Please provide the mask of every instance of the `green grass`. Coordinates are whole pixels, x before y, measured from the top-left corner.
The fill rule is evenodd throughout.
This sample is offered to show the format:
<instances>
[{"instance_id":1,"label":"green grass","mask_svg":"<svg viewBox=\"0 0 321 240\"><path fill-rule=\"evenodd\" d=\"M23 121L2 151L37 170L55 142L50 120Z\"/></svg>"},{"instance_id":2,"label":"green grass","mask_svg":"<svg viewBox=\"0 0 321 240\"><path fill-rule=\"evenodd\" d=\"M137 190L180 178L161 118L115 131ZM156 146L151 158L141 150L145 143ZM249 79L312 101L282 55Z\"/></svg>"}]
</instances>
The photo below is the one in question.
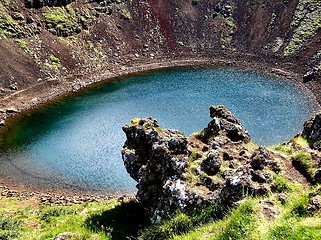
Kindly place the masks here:
<instances>
[{"instance_id":1,"label":"green grass","mask_svg":"<svg viewBox=\"0 0 321 240\"><path fill-rule=\"evenodd\" d=\"M194 133L193 132L194 137L204 142L210 141L214 139L215 136L212 134L208 132L206 128L202 129L201 131Z\"/></svg>"},{"instance_id":2,"label":"green grass","mask_svg":"<svg viewBox=\"0 0 321 240\"><path fill-rule=\"evenodd\" d=\"M142 207L136 201L119 202L115 199L98 202L86 203L69 206L33 206L33 204L25 203L21 202L17 199L0 199L0 240L5 239L28 239L39 240L52 239L60 233L65 232L71 232L79 235L80 239L89 239L89 236L96 236L100 239L124 239L124 234L127 236L136 236L139 228L149 224L142 211Z\"/></svg>"},{"instance_id":3,"label":"green grass","mask_svg":"<svg viewBox=\"0 0 321 240\"><path fill-rule=\"evenodd\" d=\"M289 143L276 145L270 147L270 149L279 153L286 157L291 157L299 151L300 151L303 149L308 147L309 145L308 141L302 137L300 136L299 136L292 139L291 139Z\"/></svg>"},{"instance_id":4,"label":"green grass","mask_svg":"<svg viewBox=\"0 0 321 240\"><path fill-rule=\"evenodd\" d=\"M311 154L304 152L299 152L293 156L292 159L293 164L301 174L303 174L309 181L313 182L314 180L314 176L316 169L316 168L312 159Z\"/></svg>"},{"instance_id":5,"label":"green grass","mask_svg":"<svg viewBox=\"0 0 321 240\"><path fill-rule=\"evenodd\" d=\"M248 198L241 203L237 208L232 211L230 215L228 215L223 219L217 219L213 221L199 227L185 234L181 235L176 234L172 237L176 240L181 239L189 240L194 239L228 239L249 239L252 231L256 226L257 202L256 200Z\"/></svg>"},{"instance_id":6,"label":"green grass","mask_svg":"<svg viewBox=\"0 0 321 240\"><path fill-rule=\"evenodd\" d=\"M60 59L55 56L51 54L49 57L50 61L53 63L60 64Z\"/></svg>"},{"instance_id":7,"label":"green grass","mask_svg":"<svg viewBox=\"0 0 321 240\"><path fill-rule=\"evenodd\" d=\"M271 149L280 153L286 156L291 156L293 154L294 150L292 146L287 145L283 144L279 144L281 145L276 145L271 147Z\"/></svg>"},{"instance_id":8,"label":"green grass","mask_svg":"<svg viewBox=\"0 0 321 240\"><path fill-rule=\"evenodd\" d=\"M308 211L307 206L309 198L307 192L303 192L298 195L297 193L292 195L292 201L287 204L282 214L270 227L267 235L267 239L291 239L295 240L308 239L321 239L321 225L320 221L319 216Z\"/></svg>"},{"instance_id":9,"label":"green grass","mask_svg":"<svg viewBox=\"0 0 321 240\"><path fill-rule=\"evenodd\" d=\"M128 200L122 203L115 199L96 202L77 204L69 206L42 206L34 203L39 200L20 200L13 198L0 198L0 240L22 239L39 240L52 239L60 233L67 232L78 234L79 239L88 239L92 236L96 236L99 240L116 239L174 239L178 240L205 239L221 240L248 239L270 240L275 239L321 239L321 224L320 219L321 211L312 212L307 209L311 197L320 194L320 189L315 189L308 187L301 187L293 188L279 175L277 181L286 198L286 202L280 202L276 194L271 193L268 197L269 201L274 202L274 207L278 209L275 219L264 219L261 204L262 198L245 198L236 207L226 206L224 202L219 202L206 206L202 206L189 213L180 211L158 223L151 224L145 216L142 206L134 200Z\"/></svg>"},{"instance_id":10,"label":"green grass","mask_svg":"<svg viewBox=\"0 0 321 240\"><path fill-rule=\"evenodd\" d=\"M293 186L287 181L285 177L279 174L273 174L272 177L273 182L271 186L271 190L275 192L280 192L278 193L291 191L293 190Z\"/></svg>"},{"instance_id":11,"label":"green grass","mask_svg":"<svg viewBox=\"0 0 321 240\"><path fill-rule=\"evenodd\" d=\"M292 139L291 142L295 148L300 149L308 147L309 145L308 141L304 138L300 136L297 137Z\"/></svg>"},{"instance_id":12,"label":"green grass","mask_svg":"<svg viewBox=\"0 0 321 240\"><path fill-rule=\"evenodd\" d=\"M0 215L0 240L7 240L14 239L18 237L19 237L21 229L21 221L15 218L9 217L4 216Z\"/></svg>"},{"instance_id":13,"label":"green grass","mask_svg":"<svg viewBox=\"0 0 321 240\"><path fill-rule=\"evenodd\" d=\"M181 235L190 231L194 231L195 228L212 221L218 220L223 218L230 210L230 208L224 204L220 202L216 202L206 207L199 207L199 209L195 209L192 213L188 214L183 212L178 212L170 218L162 220L160 223L156 223L152 225L149 228L142 230L138 239L168 239L172 238L177 235Z\"/></svg>"},{"instance_id":14,"label":"green grass","mask_svg":"<svg viewBox=\"0 0 321 240\"><path fill-rule=\"evenodd\" d=\"M216 238L217 239L227 240L234 239L247 239L256 226L256 207L257 203L253 200L251 199L247 199L234 211L228 219L224 228L221 232Z\"/></svg>"},{"instance_id":15,"label":"green grass","mask_svg":"<svg viewBox=\"0 0 321 240\"><path fill-rule=\"evenodd\" d=\"M229 240L244 239L262 240L289 239L297 240L306 239L321 239L321 230L320 213L312 213L307 210L307 207L311 190L305 192L301 187L300 192L291 192L286 195L288 200L285 204L279 204L274 195L269 198L275 202L275 207L280 210L275 220L265 219L262 214L260 204L261 199L246 199L227 216L223 219L219 219L197 227L184 234L177 234L172 236L173 239L178 240L184 240L205 239L218 240L225 239Z\"/></svg>"}]
</instances>

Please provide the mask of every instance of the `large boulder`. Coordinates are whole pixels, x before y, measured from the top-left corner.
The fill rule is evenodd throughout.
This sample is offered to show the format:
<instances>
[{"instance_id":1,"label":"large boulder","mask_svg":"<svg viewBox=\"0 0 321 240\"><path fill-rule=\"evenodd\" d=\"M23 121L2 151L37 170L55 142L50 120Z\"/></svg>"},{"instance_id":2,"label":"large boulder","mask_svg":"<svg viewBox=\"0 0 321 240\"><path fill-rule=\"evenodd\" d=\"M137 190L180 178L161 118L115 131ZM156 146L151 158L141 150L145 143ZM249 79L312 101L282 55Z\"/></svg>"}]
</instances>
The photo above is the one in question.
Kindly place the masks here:
<instances>
[{"instance_id":1,"label":"large boulder","mask_svg":"<svg viewBox=\"0 0 321 240\"><path fill-rule=\"evenodd\" d=\"M223 106L210 107L210 114L213 119L204 130L206 134L201 137L196 134L188 138L178 130L161 129L156 120L150 117L142 119L134 119L131 123L122 127L127 139L122 150L122 155L125 167L130 175L137 183L137 198L144 206L147 214L152 221L159 221L162 217L174 213L177 209L188 211L197 207L206 205L218 200L223 201L227 204L233 204L249 194L253 195L264 194L269 190L271 171L279 171L277 162L265 147L254 150L247 149L243 144L250 141L250 136L237 119ZM205 135L209 139L204 139Z\"/></svg>"},{"instance_id":2,"label":"large boulder","mask_svg":"<svg viewBox=\"0 0 321 240\"><path fill-rule=\"evenodd\" d=\"M236 117L223 106L211 106L210 109L210 116L213 120L209 123L207 128L205 129L209 135L217 136L218 135L224 135L228 137L231 141L241 141L246 142L250 141L250 136L247 130L241 125L239 120L235 118Z\"/></svg>"}]
</instances>

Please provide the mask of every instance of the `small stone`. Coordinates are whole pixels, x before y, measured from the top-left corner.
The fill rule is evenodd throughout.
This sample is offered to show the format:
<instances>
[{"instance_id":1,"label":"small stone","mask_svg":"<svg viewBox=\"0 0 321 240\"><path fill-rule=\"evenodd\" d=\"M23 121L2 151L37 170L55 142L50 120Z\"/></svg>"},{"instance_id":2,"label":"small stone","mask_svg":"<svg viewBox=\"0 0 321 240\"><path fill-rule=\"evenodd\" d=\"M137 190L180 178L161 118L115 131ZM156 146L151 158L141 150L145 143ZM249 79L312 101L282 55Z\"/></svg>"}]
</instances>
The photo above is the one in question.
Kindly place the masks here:
<instances>
[{"instance_id":1,"label":"small stone","mask_svg":"<svg viewBox=\"0 0 321 240\"><path fill-rule=\"evenodd\" d=\"M15 113L19 112L19 110L13 107L6 109L6 113Z\"/></svg>"},{"instance_id":2,"label":"small stone","mask_svg":"<svg viewBox=\"0 0 321 240\"><path fill-rule=\"evenodd\" d=\"M12 84L8 87L12 90L18 90L18 86L17 83L14 83Z\"/></svg>"},{"instance_id":3,"label":"small stone","mask_svg":"<svg viewBox=\"0 0 321 240\"><path fill-rule=\"evenodd\" d=\"M184 46L184 43L182 41L178 41L177 44L181 46Z\"/></svg>"},{"instance_id":4,"label":"small stone","mask_svg":"<svg viewBox=\"0 0 321 240\"><path fill-rule=\"evenodd\" d=\"M233 160L234 157L227 152L223 152L223 159L227 161L232 160Z\"/></svg>"},{"instance_id":5,"label":"small stone","mask_svg":"<svg viewBox=\"0 0 321 240\"><path fill-rule=\"evenodd\" d=\"M24 15L18 12L13 12L11 15L11 16L14 20L18 20L21 21L25 19Z\"/></svg>"}]
</instances>

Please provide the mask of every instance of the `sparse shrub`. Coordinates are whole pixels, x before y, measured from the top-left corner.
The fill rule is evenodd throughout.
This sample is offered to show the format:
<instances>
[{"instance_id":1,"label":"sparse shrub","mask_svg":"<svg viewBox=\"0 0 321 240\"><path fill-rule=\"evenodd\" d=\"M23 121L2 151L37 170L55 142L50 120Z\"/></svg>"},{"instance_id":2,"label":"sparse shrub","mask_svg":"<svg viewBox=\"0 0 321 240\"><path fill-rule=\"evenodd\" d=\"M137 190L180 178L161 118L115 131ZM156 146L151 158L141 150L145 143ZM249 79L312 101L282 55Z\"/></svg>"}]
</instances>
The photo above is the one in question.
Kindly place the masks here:
<instances>
[{"instance_id":1,"label":"sparse shrub","mask_svg":"<svg viewBox=\"0 0 321 240\"><path fill-rule=\"evenodd\" d=\"M14 40L20 47L20 48L27 52L30 52L30 50L26 43L26 41L22 39L16 39Z\"/></svg>"},{"instance_id":2,"label":"sparse shrub","mask_svg":"<svg viewBox=\"0 0 321 240\"><path fill-rule=\"evenodd\" d=\"M17 23L13 20L11 16L5 13L0 11L0 39L3 38L19 38L23 36L23 35Z\"/></svg>"},{"instance_id":3,"label":"sparse shrub","mask_svg":"<svg viewBox=\"0 0 321 240\"><path fill-rule=\"evenodd\" d=\"M63 215L74 214L75 212L75 211L69 208L59 207L52 207L44 209L41 215L41 220L43 220L47 222L49 222L51 221L53 217L58 217Z\"/></svg>"},{"instance_id":4,"label":"sparse shrub","mask_svg":"<svg viewBox=\"0 0 321 240\"><path fill-rule=\"evenodd\" d=\"M6 240L15 239L19 236L19 232L21 228L21 221L11 217L0 216L0 240Z\"/></svg>"}]
</instances>

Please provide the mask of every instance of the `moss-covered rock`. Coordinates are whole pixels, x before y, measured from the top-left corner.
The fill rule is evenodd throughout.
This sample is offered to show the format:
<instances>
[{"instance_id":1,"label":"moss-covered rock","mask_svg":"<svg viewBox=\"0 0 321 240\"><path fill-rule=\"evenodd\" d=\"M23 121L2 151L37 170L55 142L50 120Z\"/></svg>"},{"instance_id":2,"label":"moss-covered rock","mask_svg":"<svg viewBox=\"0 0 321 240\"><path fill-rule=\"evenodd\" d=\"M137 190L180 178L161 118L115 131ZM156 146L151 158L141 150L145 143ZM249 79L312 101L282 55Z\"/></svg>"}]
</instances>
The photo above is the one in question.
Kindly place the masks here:
<instances>
[{"instance_id":1,"label":"moss-covered rock","mask_svg":"<svg viewBox=\"0 0 321 240\"><path fill-rule=\"evenodd\" d=\"M212 120L201 137L193 135L188 138L176 130L163 129L159 131L160 127L154 118L134 119L130 124L123 127L127 139L122 151L123 160L126 168L132 178L138 182L137 186L138 190L137 197L145 207L148 215L153 221L157 221L169 214L173 213L179 209L186 211L218 201L222 201L228 204L233 204L248 195L260 195L265 194L271 190L270 186L273 181L271 177L271 172L280 173L277 157L264 148L254 149L247 149L246 145L250 140L248 133L241 125L239 121L226 109L222 106L215 107L213 105L210 109Z\"/></svg>"}]
</instances>

